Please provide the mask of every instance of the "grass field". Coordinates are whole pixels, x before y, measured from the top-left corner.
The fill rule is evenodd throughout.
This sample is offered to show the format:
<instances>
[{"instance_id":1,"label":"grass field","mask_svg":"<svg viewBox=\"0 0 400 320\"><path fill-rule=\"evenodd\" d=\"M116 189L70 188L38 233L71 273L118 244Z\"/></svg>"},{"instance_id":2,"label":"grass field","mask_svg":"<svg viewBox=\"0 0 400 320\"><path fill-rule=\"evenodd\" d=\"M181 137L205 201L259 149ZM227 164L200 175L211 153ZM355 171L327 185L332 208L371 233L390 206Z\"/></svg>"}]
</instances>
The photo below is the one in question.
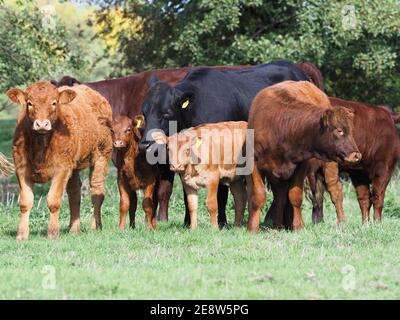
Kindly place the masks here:
<instances>
[{"instance_id":1,"label":"grass field","mask_svg":"<svg viewBox=\"0 0 400 320\"><path fill-rule=\"evenodd\" d=\"M119 199L116 182L116 170L111 168L107 184L107 195L103 209L103 231L93 232L89 230L91 208L89 196L84 197L81 211L83 230L79 236L68 235L68 204L64 201L61 217L62 232L59 240L51 241L46 239L47 226L49 215L44 197L48 186L36 187L35 206L31 216L31 235L29 241L21 243L15 241L19 209L15 201L4 200L0 207L0 299L252 299L400 299L400 222L399 177L394 177L388 189L382 225L361 225L361 216L352 187L345 182L345 208L349 222L343 227L336 227L334 209L327 196L325 203L325 224L311 225L311 207L308 201L304 202L305 229L301 232L263 231L255 235L246 233L245 228L214 231L209 227L209 217L204 204L205 193L201 193L198 231L190 231L182 228L184 208L180 184L176 183L170 207L170 222L160 224L155 232L148 231L144 226L144 214L140 207L137 217L137 229L122 232L117 228ZM9 155L13 121L0 121L0 150ZM233 223L233 205L230 197L228 207L229 221ZM3 185L16 182L14 178L2 181Z\"/></svg>"}]
</instances>

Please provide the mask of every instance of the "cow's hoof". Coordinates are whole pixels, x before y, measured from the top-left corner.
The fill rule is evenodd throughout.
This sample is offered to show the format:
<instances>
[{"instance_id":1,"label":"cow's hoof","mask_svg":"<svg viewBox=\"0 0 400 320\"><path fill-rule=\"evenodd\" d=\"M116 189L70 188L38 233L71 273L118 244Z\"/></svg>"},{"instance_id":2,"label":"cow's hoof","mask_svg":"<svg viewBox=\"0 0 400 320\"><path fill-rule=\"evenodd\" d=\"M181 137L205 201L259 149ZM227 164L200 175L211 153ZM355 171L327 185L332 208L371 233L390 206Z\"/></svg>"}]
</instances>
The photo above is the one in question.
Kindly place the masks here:
<instances>
[{"instance_id":1,"label":"cow's hoof","mask_svg":"<svg viewBox=\"0 0 400 320\"><path fill-rule=\"evenodd\" d=\"M80 223L74 223L70 225L69 232L71 234L79 234L80 232Z\"/></svg>"},{"instance_id":2,"label":"cow's hoof","mask_svg":"<svg viewBox=\"0 0 400 320\"><path fill-rule=\"evenodd\" d=\"M301 220L301 222L295 223L293 223L293 230L295 231L299 231L303 229L304 228L304 224Z\"/></svg>"},{"instance_id":3,"label":"cow's hoof","mask_svg":"<svg viewBox=\"0 0 400 320\"><path fill-rule=\"evenodd\" d=\"M168 217L165 215L158 215L157 220L160 222L168 222Z\"/></svg>"},{"instance_id":4,"label":"cow's hoof","mask_svg":"<svg viewBox=\"0 0 400 320\"><path fill-rule=\"evenodd\" d=\"M93 220L91 224L91 230L96 231L100 231L102 229L102 225L100 221L100 223Z\"/></svg>"},{"instance_id":5,"label":"cow's hoof","mask_svg":"<svg viewBox=\"0 0 400 320\"><path fill-rule=\"evenodd\" d=\"M29 236L29 229L25 229L21 230L18 230L16 238L17 241L21 241L28 240Z\"/></svg>"},{"instance_id":6,"label":"cow's hoof","mask_svg":"<svg viewBox=\"0 0 400 320\"><path fill-rule=\"evenodd\" d=\"M59 230L55 230L55 229L53 230L49 230L48 233L48 239L53 240L58 239L59 237Z\"/></svg>"}]
</instances>

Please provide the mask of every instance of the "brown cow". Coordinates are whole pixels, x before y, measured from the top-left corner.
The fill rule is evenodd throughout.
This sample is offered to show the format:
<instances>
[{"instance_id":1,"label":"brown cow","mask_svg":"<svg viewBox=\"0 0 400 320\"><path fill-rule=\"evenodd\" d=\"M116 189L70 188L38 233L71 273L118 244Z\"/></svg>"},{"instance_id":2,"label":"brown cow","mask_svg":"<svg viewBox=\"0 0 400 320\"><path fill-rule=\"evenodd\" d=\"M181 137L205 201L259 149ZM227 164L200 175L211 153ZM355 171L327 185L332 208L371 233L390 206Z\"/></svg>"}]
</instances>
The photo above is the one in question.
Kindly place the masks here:
<instances>
[{"instance_id":1,"label":"brown cow","mask_svg":"<svg viewBox=\"0 0 400 320\"><path fill-rule=\"evenodd\" d=\"M197 66L195 67L186 67L175 69L159 69L146 71L125 77L86 83L86 85L102 94L108 101L112 108L114 118L119 115L125 115L132 119L137 115L141 113L141 108L148 89L148 81L151 76L155 76L160 80L164 81L173 86L183 79L190 70L205 68L204 66ZM170 197L172 193L174 174L163 166L160 166L161 176L159 189L158 193L159 207L158 219L162 221L168 220L168 205ZM295 65L308 75L314 84L315 84L323 91L323 79L319 70L312 64L306 61L302 61ZM69 86L80 84L79 81L69 76L65 76L59 81L52 80L52 83L58 86L68 85ZM211 66L206 68L229 69L239 69L252 68L252 66ZM221 220L221 224L226 223L225 210L225 205L224 208L220 208ZM222 193L219 203L226 203L227 195ZM114 165L116 160L116 153L113 151L113 159Z\"/></svg>"},{"instance_id":2,"label":"brown cow","mask_svg":"<svg viewBox=\"0 0 400 320\"><path fill-rule=\"evenodd\" d=\"M343 107L332 107L326 95L320 90L309 82L301 82L286 81L263 90L257 95L253 101L249 117L249 129L254 129L254 157L256 165L253 171L251 182L248 186L251 196L250 202L251 206L248 227L249 231L258 231L260 211L265 201L265 189L263 177L267 177L275 194L282 195L275 208L277 215L274 222L277 228L282 227L284 210L287 197L293 209L293 217L292 226L295 230L303 228L303 221L301 211L303 183L306 172L306 165L308 160L314 157L325 160L357 162L362 158L352 137L353 126L352 121L353 115L351 111Z\"/></svg>"},{"instance_id":3,"label":"brown cow","mask_svg":"<svg viewBox=\"0 0 400 320\"><path fill-rule=\"evenodd\" d=\"M92 223L92 229L101 228L101 208L104 197L104 183L112 150L111 124L112 118L112 113L110 105L100 94L84 85L59 89L47 82L39 82L31 85L24 91L12 88L6 93L12 101L22 105L22 109L18 119L14 137L12 150L20 189L20 203L21 215L17 235L18 240L29 239L29 215L34 202L33 183L45 183L51 180L51 186L46 200L51 214L48 229L48 238L56 238L59 234L59 225L58 221L63 191L66 186L68 195L71 215L70 222L70 231L76 233L80 231L80 183L79 171L90 166L90 187L94 209Z\"/></svg>"},{"instance_id":4,"label":"brown cow","mask_svg":"<svg viewBox=\"0 0 400 320\"><path fill-rule=\"evenodd\" d=\"M141 137L140 130L144 125L144 117L139 115L133 120L125 116L117 116L113 121L113 144L116 151L116 166L118 170L118 185L120 196L120 221L119 225L120 229L124 229L126 224L126 217L129 209L130 221L130 227L135 228L135 214L137 206L137 196L136 191L142 189L144 194L142 205L146 215L146 220L148 228L153 229L156 227L157 189L156 189L159 175L157 166L151 165L146 161L146 151L139 150L138 143Z\"/></svg>"},{"instance_id":5,"label":"brown cow","mask_svg":"<svg viewBox=\"0 0 400 320\"><path fill-rule=\"evenodd\" d=\"M395 124L399 119L399 114L392 113L387 108L330 97L330 101L333 106L344 106L354 112L354 139L360 151L363 155L361 162L356 166L344 163L340 165L340 171L345 171L349 173L352 182L356 190L357 197L362 213L362 223L369 221L370 206L374 205L374 220L380 222L382 218L382 211L386 189L400 155L400 143ZM313 222L319 222L323 220L323 195L324 187L320 174L324 175L326 185L337 211L342 210L343 195L338 173L339 169L337 163L326 163L315 160L310 164L308 176L312 193L313 211Z\"/></svg>"},{"instance_id":6,"label":"brown cow","mask_svg":"<svg viewBox=\"0 0 400 320\"><path fill-rule=\"evenodd\" d=\"M236 122L224 122L200 125L196 127L187 129L168 137L159 132L153 133L153 137L156 142L162 144L167 144L169 152L169 161L171 170L180 174L187 196L190 218L190 229L196 229L197 223L198 189L207 187L207 196L206 205L211 217L211 224L213 228L218 229L217 213L218 209L217 194L218 186L220 182L228 184L233 195L235 203L235 226L241 226L246 203L246 192L243 175L237 175L237 166L243 164L238 162L246 136L247 123L243 121Z\"/></svg>"}]
</instances>

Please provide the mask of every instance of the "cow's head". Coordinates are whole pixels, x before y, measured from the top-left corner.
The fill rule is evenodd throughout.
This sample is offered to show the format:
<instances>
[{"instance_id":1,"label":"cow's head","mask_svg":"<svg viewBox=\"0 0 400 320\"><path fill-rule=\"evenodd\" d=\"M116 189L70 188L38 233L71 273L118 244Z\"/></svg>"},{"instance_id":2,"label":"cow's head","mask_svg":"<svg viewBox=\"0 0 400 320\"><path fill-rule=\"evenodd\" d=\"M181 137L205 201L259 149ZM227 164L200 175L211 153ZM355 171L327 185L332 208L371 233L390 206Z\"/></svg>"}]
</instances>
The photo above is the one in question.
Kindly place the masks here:
<instances>
[{"instance_id":1,"label":"cow's head","mask_svg":"<svg viewBox=\"0 0 400 320\"><path fill-rule=\"evenodd\" d=\"M32 130L40 134L45 134L51 132L55 125L57 120L60 105L70 103L76 96L75 91L68 89L60 91L53 85L48 82L37 82L28 87L25 91L15 88L13 88L7 91L7 95L13 102L21 104L23 108L26 108L26 115L31 125Z\"/></svg>"},{"instance_id":2,"label":"cow's head","mask_svg":"<svg viewBox=\"0 0 400 320\"><path fill-rule=\"evenodd\" d=\"M151 134L154 141L158 144L166 145L168 152L168 158L171 171L176 172L184 172L188 164L196 164L200 163L200 152L201 138L194 135L189 131L186 130L179 133L176 133L169 137L161 132L154 132Z\"/></svg>"},{"instance_id":3,"label":"cow's head","mask_svg":"<svg viewBox=\"0 0 400 320\"><path fill-rule=\"evenodd\" d=\"M169 130L170 121L176 121L178 131L185 127L183 121L182 112L189 110L190 99L189 94L184 93L163 81L159 80L154 76L149 79L148 84L149 89L146 97L143 103L142 111L145 117L146 125L140 144L140 148L147 149L155 142L151 135L154 130L160 130L167 135L173 134Z\"/></svg>"},{"instance_id":4,"label":"cow's head","mask_svg":"<svg viewBox=\"0 0 400 320\"><path fill-rule=\"evenodd\" d=\"M125 149L131 146L132 142L133 143L137 144L141 137L141 131L144 127L144 117L141 115L137 115L133 120L126 116L118 116L113 120L112 125L112 132L113 144L114 148L119 149Z\"/></svg>"},{"instance_id":5,"label":"cow's head","mask_svg":"<svg viewBox=\"0 0 400 320\"><path fill-rule=\"evenodd\" d=\"M340 162L356 163L361 160L361 154L355 142L353 135L353 124L354 112L348 108L337 106L323 111L320 123L320 134L318 138L318 148L324 152L330 159Z\"/></svg>"}]
</instances>

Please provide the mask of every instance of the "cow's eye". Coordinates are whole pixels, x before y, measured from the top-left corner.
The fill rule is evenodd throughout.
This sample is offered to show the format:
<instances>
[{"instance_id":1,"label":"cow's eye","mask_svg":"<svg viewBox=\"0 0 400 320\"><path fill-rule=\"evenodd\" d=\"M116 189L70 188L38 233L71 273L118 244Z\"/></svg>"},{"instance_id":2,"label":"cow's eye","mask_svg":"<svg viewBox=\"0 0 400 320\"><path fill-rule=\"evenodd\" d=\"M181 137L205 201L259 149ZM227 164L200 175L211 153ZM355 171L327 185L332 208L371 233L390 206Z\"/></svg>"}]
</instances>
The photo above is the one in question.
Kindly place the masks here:
<instances>
[{"instance_id":1,"label":"cow's eye","mask_svg":"<svg viewBox=\"0 0 400 320\"><path fill-rule=\"evenodd\" d=\"M126 131L126 133L129 133L133 130L131 128L127 128Z\"/></svg>"},{"instance_id":2,"label":"cow's eye","mask_svg":"<svg viewBox=\"0 0 400 320\"><path fill-rule=\"evenodd\" d=\"M51 104L53 108L55 108L57 104L57 101L53 101L52 104Z\"/></svg>"},{"instance_id":3,"label":"cow's eye","mask_svg":"<svg viewBox=\"0 0 400 320\"><path fill-rule=\"evenodd\" d=\"M344 131L340 128L338 128L337 131L340 136L343 136L344 135Z\"/></svg>"},{"instance_id":4,"label":"cow's eye","mask_svg":"<svg viewBox=\"0 0 400 320\"><path fill-rule=\"evenodd\" d=\"M30 110L33 106L30 100L29 102L28 100L27 105Z\"/></svg>"}]
</instances>

